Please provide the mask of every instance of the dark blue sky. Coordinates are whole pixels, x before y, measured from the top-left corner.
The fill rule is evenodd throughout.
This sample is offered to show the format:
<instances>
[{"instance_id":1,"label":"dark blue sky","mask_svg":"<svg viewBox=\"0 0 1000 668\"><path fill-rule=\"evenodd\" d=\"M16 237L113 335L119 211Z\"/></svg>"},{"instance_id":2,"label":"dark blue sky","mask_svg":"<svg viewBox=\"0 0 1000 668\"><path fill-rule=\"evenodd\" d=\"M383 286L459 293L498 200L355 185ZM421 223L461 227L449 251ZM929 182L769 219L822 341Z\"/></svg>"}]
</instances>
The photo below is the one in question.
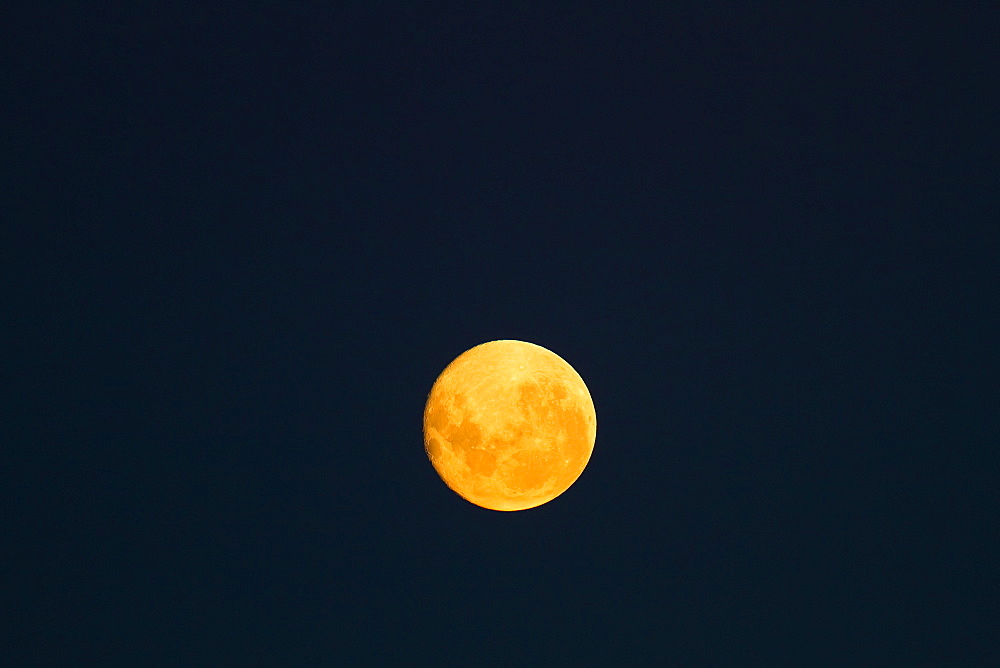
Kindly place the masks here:
<instances>
[{"instance_id":1,"label":"dark blue sky","mask_svg":"<svg viewBox=\"0 0 1000 668\"><path fill-rule=\"evenodd\" d=\"M983 664L998 656L997 379L1000 189L996 23L960 3L909 8L881 3L789 11L783 4L539 3L242 3L238 5L153 3L53 3L23 12L6 25L0 278L6 407L0 415L10 573L4 636L14 665L269 664L718 664ZM473 345L503 337L532 341L566 358L588 382L599 416L592 463L569 492L537 510L500 514L465 503L442 484L423 455L420 414L433 380L450 360Z\"/></svg>"}]
</instances>

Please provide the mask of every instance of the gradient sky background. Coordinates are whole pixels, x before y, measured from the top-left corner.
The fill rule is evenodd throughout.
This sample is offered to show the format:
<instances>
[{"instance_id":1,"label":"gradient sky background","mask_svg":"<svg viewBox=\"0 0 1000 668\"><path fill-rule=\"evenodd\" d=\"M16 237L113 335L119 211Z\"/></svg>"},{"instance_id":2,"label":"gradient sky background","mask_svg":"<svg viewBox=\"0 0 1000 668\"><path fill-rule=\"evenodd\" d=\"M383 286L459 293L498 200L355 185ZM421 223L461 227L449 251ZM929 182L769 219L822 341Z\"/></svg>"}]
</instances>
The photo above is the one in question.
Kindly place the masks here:
<instances>
[{"instance_id":1,"label":"gradient sky background","mask_svg":"<svg viewBox=\"0 0 1000 668\"><path fill-rule=\"evenodd\" d=\"M439 664L984 664L996 659L1000 632L997 356L1000 273L1000 65L997 21L968 3L854 5L788 10L783 3L357 3L54 3L5 18L0 247L4 404L0 417L7 572L3 637L12 665L401 664L429 661ZM598 438L591 464L567 494L535 510L501 514L467 504L441 484L422 451L421 416L427 392L446 363L475 344L504 337L532 341L566 358L587 381L598 411Z\"/></svg>"}]
</instances>

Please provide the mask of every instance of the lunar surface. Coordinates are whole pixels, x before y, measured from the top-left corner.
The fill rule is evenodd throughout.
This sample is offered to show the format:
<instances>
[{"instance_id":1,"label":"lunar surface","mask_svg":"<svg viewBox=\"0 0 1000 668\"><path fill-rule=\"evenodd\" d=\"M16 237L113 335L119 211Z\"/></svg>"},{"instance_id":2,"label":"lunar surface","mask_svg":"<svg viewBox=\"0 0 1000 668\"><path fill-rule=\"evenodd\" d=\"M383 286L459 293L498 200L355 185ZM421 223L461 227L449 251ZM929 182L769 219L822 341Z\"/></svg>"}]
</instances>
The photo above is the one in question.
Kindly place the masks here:
<instances>
[{"instance_id":1,"label":"lunar surface","mask_svg":"<svg viewBox=\"0 0 1000 668\"><path fill-rule=\"evenodd\" d=\"M590 393L579 374L557 354L537 345L513 339L483 343L458 356L440 375L430 391L424 413L424 440L426 453L440 477L452 490L473 504L494 510L515 511L539 506L561 495L578 479L591 457L596 437L596 413Z\"/></svg>"}]
</instances>

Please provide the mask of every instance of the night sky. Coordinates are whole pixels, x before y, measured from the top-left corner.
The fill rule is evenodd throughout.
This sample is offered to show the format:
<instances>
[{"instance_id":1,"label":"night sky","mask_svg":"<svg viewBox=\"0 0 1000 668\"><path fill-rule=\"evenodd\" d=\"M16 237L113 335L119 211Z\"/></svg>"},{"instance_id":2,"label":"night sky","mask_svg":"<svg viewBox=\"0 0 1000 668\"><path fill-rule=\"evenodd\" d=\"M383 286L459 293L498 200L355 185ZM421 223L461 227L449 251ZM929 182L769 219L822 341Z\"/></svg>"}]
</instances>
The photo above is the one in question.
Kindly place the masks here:
<instances>
[{"instance_id":1,"label":"night sky","mask_svg":"<svg viewBox=\"0 0 1000 668\"><path fill-rule=\"evenodd\" d=\"M997 387L1000 281L1000 22L972 4L808 3L549 3L284 2L29 3L4 20L0 149L0 278L4 556L3 651L9 665L655 665L986 665L1000 655L1000 391ZM461 352L495 338L528 340L558 353L584 377L597 406L598 438L589 467L565 494L537 509L506 514L475 507L446 488L426 459L421 432L424 401L438 373Z\"/></svg>"}]
</instances>

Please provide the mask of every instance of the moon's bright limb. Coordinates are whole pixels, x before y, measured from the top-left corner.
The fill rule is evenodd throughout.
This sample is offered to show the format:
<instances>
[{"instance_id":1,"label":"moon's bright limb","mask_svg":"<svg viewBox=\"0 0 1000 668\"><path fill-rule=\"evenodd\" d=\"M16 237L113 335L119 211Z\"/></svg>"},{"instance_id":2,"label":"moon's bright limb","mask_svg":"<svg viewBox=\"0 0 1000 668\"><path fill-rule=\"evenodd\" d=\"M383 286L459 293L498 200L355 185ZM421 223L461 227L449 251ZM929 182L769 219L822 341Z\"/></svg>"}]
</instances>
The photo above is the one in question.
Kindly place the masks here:
<instances>
[{"instance_id":1,"label":"moon's bright limb","mask_svg":"<svg viewBox=\"0 0 1000 668\"><path fill-rule=\"evenodd\" d=\"M450 488L471 503L494 510L513 511L536 507L558 497L576 481L590 460L596 437L596 415L592 398L580 375L557 354L534 344L510 339L481 344L460 355L442 372L431 389L424 412L424 438L426 453L439 475Z\"/></svg>"}]
</instances>

